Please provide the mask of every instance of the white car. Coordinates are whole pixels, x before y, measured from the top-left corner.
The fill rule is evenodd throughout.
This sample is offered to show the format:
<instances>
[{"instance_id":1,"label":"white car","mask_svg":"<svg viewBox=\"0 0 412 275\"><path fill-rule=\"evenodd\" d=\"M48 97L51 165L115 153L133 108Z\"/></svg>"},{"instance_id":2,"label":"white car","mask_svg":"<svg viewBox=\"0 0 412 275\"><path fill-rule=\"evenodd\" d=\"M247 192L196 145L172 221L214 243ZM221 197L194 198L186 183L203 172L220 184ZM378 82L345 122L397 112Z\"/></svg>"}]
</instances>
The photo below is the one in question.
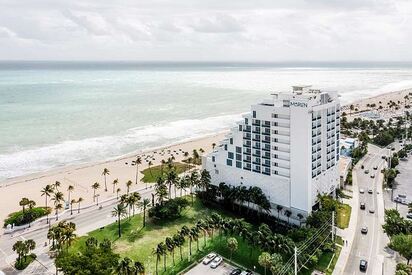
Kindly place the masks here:
<instances>
[{"instance_id":1,"label":"white car","mask_svg":"<svg viewBox=\"0 0 412 275\"><path fill-rule=\"evenodd\" d=\"M212 263L212 261L217 255L215 253L211 253L207 255L203 260L203 264L208 265L211 261Z\"/></svg>"},{"instance_id":2,"label":"white car","mask_svg":"<svg viewBox=\"0 0 412 275\"><path fill-rule=\"evenodd\" d=\"M222 262L223 261L222 257L218 256L216 256L213 260L210 267L214 269L218 267Z\"/></svg>"},{"instance_id":3,"label":"white car","mask_svg":"<svg viewBox=\"0 0 412 275\"><path fill-rule=\"evenodd\" d=\"M369 187L368 192L369 194L373 194L373 190L370 188Z\"/></svg>"},{"instance_id":4,"label":"white car","mask_svg":"<svg viewBox=\"0 0 412 275\"><path fill-rule=\"evenodd\" d=\"M362 195L364 193L364 189L359 189L359 191Z\"/></svg>"}]
</instances>

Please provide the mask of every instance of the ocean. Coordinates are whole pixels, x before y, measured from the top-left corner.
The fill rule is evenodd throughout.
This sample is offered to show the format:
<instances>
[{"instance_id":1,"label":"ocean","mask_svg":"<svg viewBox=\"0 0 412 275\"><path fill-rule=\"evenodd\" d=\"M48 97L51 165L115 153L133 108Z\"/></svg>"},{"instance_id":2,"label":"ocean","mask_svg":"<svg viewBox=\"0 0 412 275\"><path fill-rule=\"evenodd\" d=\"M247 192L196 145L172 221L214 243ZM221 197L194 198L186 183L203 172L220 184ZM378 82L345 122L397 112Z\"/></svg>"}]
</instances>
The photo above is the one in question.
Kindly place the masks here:
<instances>
[{"instance_id":1,"label":"ocean","mask_svg":"<svg viewBox=\"0 0 412 275\"><path fill-rule=\"evenodd\" d=\"M0 181L10 178L63 166L103 160L148 148L166 145L218 132L233 126L235 121L241 119L241 114L249 110L250 105L270 96L272 91L288 91L293 84L311 84L317 87L340 92L343 103L370 96L412 87L412 64L312 63L144 63L122 62L0 62Z\"/></svg>"}]
</instances>

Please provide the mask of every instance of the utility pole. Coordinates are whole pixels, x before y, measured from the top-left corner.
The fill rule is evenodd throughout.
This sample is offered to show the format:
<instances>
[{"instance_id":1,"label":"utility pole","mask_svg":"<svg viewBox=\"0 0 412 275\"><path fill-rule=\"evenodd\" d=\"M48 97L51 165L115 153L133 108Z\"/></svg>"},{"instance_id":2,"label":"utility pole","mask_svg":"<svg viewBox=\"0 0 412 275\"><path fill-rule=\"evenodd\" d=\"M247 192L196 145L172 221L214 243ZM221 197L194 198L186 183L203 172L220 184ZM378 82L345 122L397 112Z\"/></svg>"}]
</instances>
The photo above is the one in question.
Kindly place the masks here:
<instances>
[{"instance_id":1,"label":"utility pole","mask_svg":"<svg viewBox=\"0 0 412 275\"><path fill-rule=\"evenodd\" d=\"M298 272L297 267L297 248L295 245L294 252L294 273L295 275L299 274L296 272Z\"/></svg>"},{"instance_id":2,"label":"utility pole","mask_svg":"<svg viewBox=\"0 0 412 275\"><path fill-rule=\"evenodd\" d=\"M334 233L335 229L334 231L334 225L335 213L333 210L332 214L332 218L331 229L332 233L331 231L332 235L332 240L334 243Z\"/></svg>"}]
</instances>

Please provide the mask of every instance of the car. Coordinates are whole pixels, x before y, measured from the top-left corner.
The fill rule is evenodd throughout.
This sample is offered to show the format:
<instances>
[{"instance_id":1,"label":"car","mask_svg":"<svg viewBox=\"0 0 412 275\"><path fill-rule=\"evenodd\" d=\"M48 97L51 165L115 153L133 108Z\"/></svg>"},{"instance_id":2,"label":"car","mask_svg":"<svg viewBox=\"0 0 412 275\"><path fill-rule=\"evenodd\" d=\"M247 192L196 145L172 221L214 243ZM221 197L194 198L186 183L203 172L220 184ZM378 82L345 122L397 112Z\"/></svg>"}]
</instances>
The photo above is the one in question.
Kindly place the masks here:
<instances>
[{"instance_id":1,"label":"car","mask_svg":"<svg viewBox=\"0 0 412 275\"><path fill-rule=\"evenodd\" d=\"M369 194L373 194L373 190L370 188L369 187L368 192Z\"/></svg>"},{"instance_id":2,"label":"car","mask_svg":"<svg viewBox=\"0 0 412 275\"><path fill-rule=\"evenodd\" d=\"M253 272L249 270L245 270L247 271L241 271L243 272L239 275L253 275Z\"/></svg>"},{"instance_id":3,"label":"car","mask_svg":"<svg viewBox=\"0 0 412 275\"><path fill-rule=\"evenodd\" d=\"M375 214L375 210L372 208L370 208L369 211L369 213L373 214L374 212Z\"/></svg>"},{"instance_id":4,"label":"car","mask_svg":"<svg viewBox=\"0 0 412 275\"><path fill-rule=\"evenodd\" d=\"M406 217L409 219L412 219L412 212L408 212L410 213L407 213Z\"/></svg>"},{"instance_id":5,"label":"car","mask_svg":"<svg viewBox=\"0 0 412 275\"><path fill-rule=\"evenodd\" d=\"M360 208L361 210L365 210L365 203L363 202L360 203Z\"/></svg>"},{"instance_id":6,"label":"car","mask_svg":"<svg viewBox=\"0 0 412 275\"><path fill-rule=\"evenodd\" d=\"M362 195L364 193L364 189L360 188L362 189L359 189L359 191Z\"/></svg>"},{"instance_id":7,"label":"car","mask_svg":"<svg viewBox=\"0 0 412 275\"><path fill-rule=\"evenodd\" d=\"M217 255L214 253L209 253L203 260L203 264L208 265L211 261L212 263L212 261Z\"/></svg>"},{"instance_id":8,"label":"car","mask_svg":"<svg viewBox=\"0 0 412 275\"><path fill-rule=\"evenodd\" d=\"M370 178L374 179L372 178L375 178L375 176L376 175L372 174L371 173Z\"/></svg>"},{"instance_id":9,"label":"car","mask_svg":"<svg viewBox=\"0 0 412 275\"><path fill-rule=\"evenodd\" d=\"M373 169L376 170L378 169L378 166L374 166Z\"/></svg>"},{"instance_id":10,"label":"car","mask_svg":"<svg viewBox=\"0 0 412 275\"><path fill-rule=\"evenodd\" d=\"M366 171L365 169L365 174L368 174L369 172L368 168Z\"/></svg>"},{"instance_id":11,"label":"car","mask_svg":"<svg viewBox=\"0 0 412 275\"><path fill-rule=\"evenodd\" d=\"M395 151L395 148L391 148L392 151Z\"/></svg>"},{"instance_id":12,"label":"car","mask_svg":"<svg viewBox=\"0 0 412 275\"><path fill-rule=\"evenodd\" d=\"M366 271L367 269L368 263L367 261L362 259L361 261L360 259L360 266L359 266L361 271Z\"/></svg>"},{"instance_id":13,"label":"car","mask_svg":"<svg viewBox=\"0 0 412 275\"><path fill-rule=\"evenodd\" d=\"M386 160L386 156L384 155L382 155L381 158Z\"/></svg>"},{"instance_id":14,"label":"car","mask_svg":"<svg viewBox=\"0 0 412 275\"><path fill-rule=\"evenodd\" d=\"M230 275L240 275L242 272L242 270L238 268L235 269L230 272Z\"/></svg>"},{"instance_id":15,"label":"car","mask_svg":"<svg viewBox=\"0 0 412 275\"><path fill-rule=\"evenodd\" d=\"M216 256L211 263L210 267L214 269L218 267L222 262L223 261L222 257L218 256Z\"/></svg>"},{"instance_id":16,"label":"car","mask_svg":"<svg viewBox=\"0 0 412 275\"><path fill-rule=\"evenodd\" d=\"M397 197L393 200L396 202L401 203L402 202L402 198L398 197Z\"/></svg>"},{"instance_id":17,"label":"car","mask_svg":"<svg viewBox=\"0 0 412 275\"><path fill-rule=\"evenodd\" d=\"M365 226L361 228L361 233L363 234L367 234L368 232L368 228Z\"/></svg>"}]
</instances>

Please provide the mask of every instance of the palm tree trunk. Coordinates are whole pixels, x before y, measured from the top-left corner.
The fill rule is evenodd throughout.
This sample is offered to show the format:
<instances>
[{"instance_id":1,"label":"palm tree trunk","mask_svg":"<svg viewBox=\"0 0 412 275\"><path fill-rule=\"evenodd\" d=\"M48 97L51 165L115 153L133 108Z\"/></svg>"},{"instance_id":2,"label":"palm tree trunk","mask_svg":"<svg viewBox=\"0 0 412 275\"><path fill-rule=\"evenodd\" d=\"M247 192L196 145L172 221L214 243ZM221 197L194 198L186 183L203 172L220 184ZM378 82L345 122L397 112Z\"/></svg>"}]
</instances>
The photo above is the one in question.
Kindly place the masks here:
<instances>
[{"instance_id":1,"label":"palm tree trunk","mask_svg":"<svg viewBox=\"0 0 412 275\"><path fill-rule=\"evenodd\" d=\"M180 254L181 262L183 260L182 251L182 246L181 245L179 246Z\"/></svg>"},{"instance_id":2,"label":"palm tree trunk","mask_svg":"<svg viewBox=\"0 0 412 275\"><path fill-rule=\"evenodd\" d=\"M120 219L120 215L118 215L118 236L120 239L121 235L121 228Z\"/></svg>"},{"instance_id":3,"label":"palm tree trunk","mask_svg":"<svg viewBox=\"0 0 412 275\"><path fill-rule=\"evenodd\" d=\"M138 178L138 166L136 163L136 171L135 180L135 184L137 184Z\"/></svg>"},{"instance_id":4,"label":"palm tree trunk","mask_svg":"<svg viewBox=\"0 0 412 275\"><path fill-rule=\"evenodd\" d=\"M104 175L105 186L105 190L107 193L107 186L106 179L106 175Z\"/></svg>"},{"instance_id":5,"label":"palm tree trunk","mask_svg":"<svg viewBox=\"0 0 412 275\"><path fill-rule=\"evenodd\" d=\"M49 221L49 216L47 204L47 196L46 194L45 199L46 197L45 202L47 214L46 222L48 225Z\"/></svg>"},{"instance_id":6,"label":"palm tree trunk","mask_svg":"<svg viewBox=\"0 0 412 275\"><path fill-rule=\"evenodd\" d=\"M164 271L166 271L166 252L164 255Z\"/></svg>"},{"instance_id":7,"label":"palm tree trunk","mask_svg":"<svg viewBox=\"0 0 412 275\"><path fill-rule=\"evenodd\" d=\"M145 214L146 210L146 207L144 207L143 212L143 227L145 227L145 226L146 220L145 222L146 212Z\"/></svg>"},{"instance_id":8,"label":"palm tree trunk","mask_svg":"<svg viewBox=\"0 0 412 275\"><path fill-rule=\"evenodd\" d=\"M156 274L158 274L158 263L159 259L157 256L156 263Z\"/></svg>"},{"instance_id":9,"label":"palm tree trunk","mask_svg":"<svg viewBox=\"0 0 412 275\"><path fill-rule=\"evenodd\" d=\"M80 213L80 201L78 204L78 213Z\"/></svg>"}]
</instances>

